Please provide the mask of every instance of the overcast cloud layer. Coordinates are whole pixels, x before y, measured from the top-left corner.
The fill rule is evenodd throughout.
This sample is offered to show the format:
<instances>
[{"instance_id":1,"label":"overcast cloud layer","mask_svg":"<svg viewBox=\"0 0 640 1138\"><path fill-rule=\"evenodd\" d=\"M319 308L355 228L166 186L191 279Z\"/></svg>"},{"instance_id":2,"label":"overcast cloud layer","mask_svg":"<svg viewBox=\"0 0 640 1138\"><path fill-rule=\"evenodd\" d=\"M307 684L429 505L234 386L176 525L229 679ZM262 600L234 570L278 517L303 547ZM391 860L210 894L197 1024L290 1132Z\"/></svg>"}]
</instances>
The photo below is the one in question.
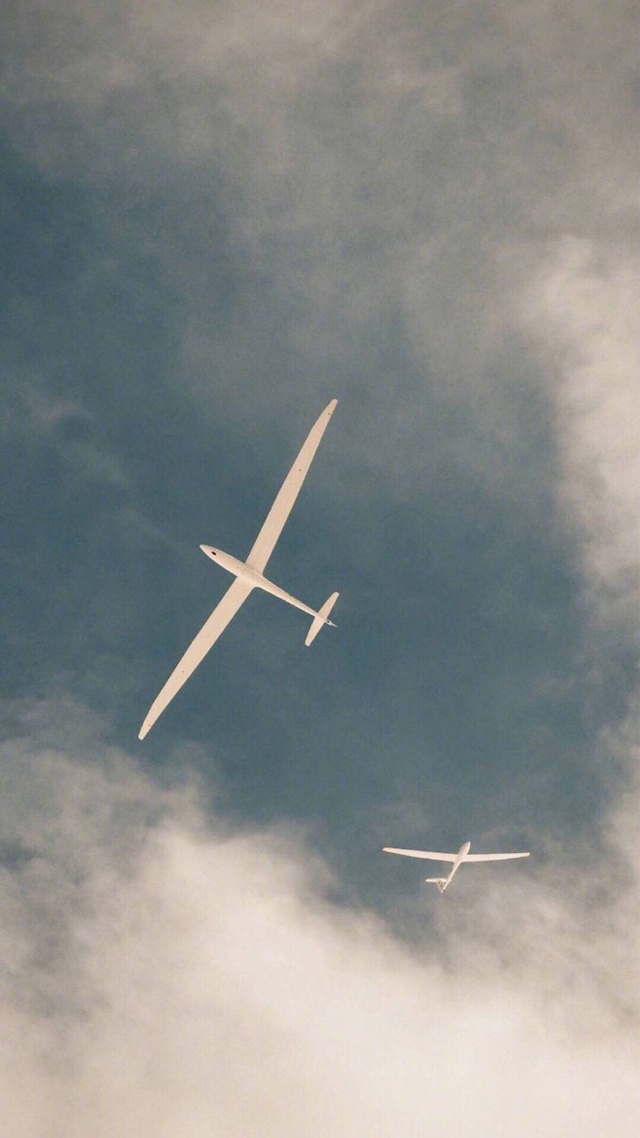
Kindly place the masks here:
<instances>
[{"instance_id":1,"label":"overcast cloud layer","mask_svg":"<svg viewBox=\"0 0 640 1138\"><path fill-rule=\"evenodd\" d=\"M81 1136L458 1135L632 1136L638 1132L638 645L640 630L640 352L638 346L638 13L626 0L518 4L511 1L198 3L22 3L2 6L0 230L6 268L1 309L4 667L0 781L2 1098L12 1138ZM309 426L333 396L340 401L270 568L276 581L314 605L338 588L337 625L306 651L302 615L255 594L142 746L135 737L152 698L227 584L197 549L206 541L243 556ZM533 850L529 863L462 870L445 899L426 891L422 864L382 856L381 845L456 849L466 837L484 848Z\"/></svg>"}]
</instances>

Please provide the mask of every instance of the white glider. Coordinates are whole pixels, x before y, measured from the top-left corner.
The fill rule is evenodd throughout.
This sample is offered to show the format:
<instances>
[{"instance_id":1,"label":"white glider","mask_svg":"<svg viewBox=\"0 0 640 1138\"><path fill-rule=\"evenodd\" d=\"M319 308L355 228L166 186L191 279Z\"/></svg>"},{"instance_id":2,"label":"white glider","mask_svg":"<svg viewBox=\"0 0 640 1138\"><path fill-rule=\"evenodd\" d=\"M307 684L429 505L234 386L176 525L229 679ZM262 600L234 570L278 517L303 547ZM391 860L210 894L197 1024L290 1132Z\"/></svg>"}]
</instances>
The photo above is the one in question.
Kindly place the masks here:
<instances>
[{"instance_id":1,"label":"white glider","mask_svg":"<svg viewBox=\"0 0 640 1138\"><path fill-rule=\"evenodd\" d=\"M446 853L430 851L423 851L386 847L382 851L410 857L453 863L448 878L426 878L426 882L437 884L440 894L444 893L461 864L469 862L485 862L530 857L530 852L524 852L487 854L469 854L471 842L467 840L460 848L457 853Z\"/></svg>"},{"instance_id":2,"label":"white glider","mask_svg":"<svg viewBox=\"0 0 640 1138\"><path fill-rule=\"evenodd\" d=\"M321 608L317 611L290 595L263 576L263 572L298 495L323 435L337 403L335 399L329 403L312 428L282 486L250 551L245 563L212 546L200 545L201 550L214 561L235 576L235 580L190 645L152 704L139 732L139 739L143 739L159 717L219 637L254 588L261 588L300 609L314 618L304 644L310 645L324 624L334 626L328 616L340 594L334 592Z\"/></svg>"}]
</instances>

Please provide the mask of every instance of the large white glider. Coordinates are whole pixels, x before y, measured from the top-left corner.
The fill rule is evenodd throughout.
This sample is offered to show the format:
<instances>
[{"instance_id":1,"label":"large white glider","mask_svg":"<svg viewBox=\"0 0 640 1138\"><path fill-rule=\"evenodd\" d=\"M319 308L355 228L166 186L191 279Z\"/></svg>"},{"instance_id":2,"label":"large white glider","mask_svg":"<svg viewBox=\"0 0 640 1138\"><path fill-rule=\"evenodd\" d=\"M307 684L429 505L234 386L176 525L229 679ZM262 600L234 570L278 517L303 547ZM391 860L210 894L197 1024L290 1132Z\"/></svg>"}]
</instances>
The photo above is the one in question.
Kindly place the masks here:
<instances>
[{"instance_id":1,"label":"large white glider","mask_svg":"<svg viewBox=\"0 0 640 1138\"><path fill-rule=\"evenodd\" d=\"M445 853L430 851L423 851L386 847L382 851L405 856L454 863L447 878L426 878L427 882L436 884L440 893L444 893L461 864L469 862L485 862L530 857L529 852L485 854L469 854L471 842L467 840L460 848L457 853Z\"/></svg>"},{"instance_id":2,"label":"large white glider","mask_svg":"<svg viewBox=\"0 0 640 1138\"><path fill-rule=\"evenodd\" d=\"M154 701L140 729L138 739L143 739L159 717L219 637L254 588L261 588L300 609L314 618L304 644L310 645L323 625L334 625L328 616L340 594L334 592L321 608L317 611L290 595L263 576L263 572L298 495L320 442L337 403L335 399L329 403L312 428L282 486L250 551L245 562L211 546L201 545L201 550L216 563L234 575L236 579L221 600L188 648Z\"/></svg>"}]
</instances>

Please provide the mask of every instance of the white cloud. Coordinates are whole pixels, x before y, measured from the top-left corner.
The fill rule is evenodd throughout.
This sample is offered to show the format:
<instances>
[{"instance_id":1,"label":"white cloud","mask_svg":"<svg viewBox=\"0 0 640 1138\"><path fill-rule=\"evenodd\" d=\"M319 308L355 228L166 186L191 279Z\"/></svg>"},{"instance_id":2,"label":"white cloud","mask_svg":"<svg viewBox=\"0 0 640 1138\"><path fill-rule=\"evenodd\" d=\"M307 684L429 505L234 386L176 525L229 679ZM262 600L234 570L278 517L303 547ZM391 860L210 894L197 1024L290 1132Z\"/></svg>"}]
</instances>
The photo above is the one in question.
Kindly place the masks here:
<instances>
[{"instance_id":1,"label":"white cloud","mask_svg":"<svg viewBox=\"0 0 640 1138\"><path fill-rule=\"evenodd\" d=\"M622 224L633 203L628 144L635 61L623 3L572 3L552 14L547 4L479 3L472 19L466 6L304 1L294 9L280 0L180 4L170 0L125 3L107 17L84 3L61 0L47 14L46 51L40 18L23 5L21 19L6 17L5 41L12 57L4 88L7 128L17 144L52 170L92 182L158 189L180 201L180 240L167 233L152 253L164 260L185 304L179 385L208 412L247 416L246 390L256 422L281 419L283 405L298 404L300 382L274 354L273 335L258 294L234 305L223 329L211 327L212 300L195 251L209 264L220 254L211 236L211 210L221 208L232 258L268 283L283 344L289 339L294 360L306 357L324 378L329 368L353 377L360 418L349 444L361 467L384 466L396 491L420 481L430 396L467 405L502 464L499 480L506 485L512 454L503 440L519 430L517 392L530 381L517 355L510 377L499 376L488 331L505 310L493 273L493 244L509 233ZM412 357L412 373L393 374L375 336L381 328ZM255 379L256 359L268 361L269 383ZM475 459L478 478L487 477L488 457Z\"/></svg>"},{"instance_id":2,"label":"white cloud","mask_svg":"<svg viewBox=\"0 0 640 1138\"><path fill-rule=\"evenodd\" d=\"M630 1029L638 1014L632 1000L622 1018L611 990L591 982L596 961L612 982L624 942L634 940L638 926L603 928L580 900L575 865L554 893L540 871L479 888L474 906L468 883L445 899L429 895L424 903L443 907L439 936L409 949L373 914L337 906L329 900L327 870L309 854L300 836L286 830L238 832L201 813L194 788L163 789L95 741L92 764L46 745L46 707L22 719L22 731L2 749L2 821L4 864L1 881L3 1114L11 1138L56 1138L240 1136L344 1136L456 1134L472 1126L477 1136L503 1134L631 1138L637 1127L637 1041ZM96 728L78 709L69 719L78 747ZM616 986L629 997L631 979Z\"/></svg>"},{"instance_id":3,"label":"white cloud","mask_svg":"<svg viewBox=\"0 0 640 1138\"><path fill-rule=\"evenodd\" d=\"M513 294L517 320L530 337L539 356L553 412L559 461L557 497L562 519L579 547L581 567L593 606L603 620L619 624L622 620L640 633L640 377L640 350L637 333L638 272L616 247L573 238L551 243L542 253L524 249L524 260L532 276Z\"/></svg>"}]
</instances>

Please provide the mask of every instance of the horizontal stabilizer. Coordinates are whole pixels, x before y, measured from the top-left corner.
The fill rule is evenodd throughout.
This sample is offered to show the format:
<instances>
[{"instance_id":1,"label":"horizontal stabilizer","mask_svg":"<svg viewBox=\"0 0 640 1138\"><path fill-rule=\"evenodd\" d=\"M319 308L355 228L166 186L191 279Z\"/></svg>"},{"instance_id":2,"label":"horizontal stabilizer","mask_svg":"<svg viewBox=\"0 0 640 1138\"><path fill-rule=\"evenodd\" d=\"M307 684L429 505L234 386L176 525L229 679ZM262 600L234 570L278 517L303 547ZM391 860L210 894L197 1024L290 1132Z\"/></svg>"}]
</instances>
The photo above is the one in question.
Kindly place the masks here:
<instances>
[{"instance_id":1,"label":"horizontal stabilizer","mask_svg":"<svg viewBox=\"0 0 640 1138\"><path fill-rule=\"evenodd\" d=\"M427 878L424 882L436 884L436 885L441 895L444 893L447 887L449 880L448 878Z\"/></svg>"},{"instance_id":2,"label":"horizontal stabilizer","mask_svg":"<svg viewBox=\"0 0 640 1138\"><path fill-rule=\"evenodd\" d=\"M406 856L453 863L458 855L454 854L431 851L423 851L388 847L384 847L383 852L387 852Z\"/></svg>"},{"instance_id":3,"label":"horizontal stabilizer","mask_svg":"<svg viewBox=\"0 0 640 1138\"><path fill-rule=\"evenodd\" d=\"M305 645L309 646L317 636L321 628L326 624L335 627L328 617L339 596L339 592L334 592L325 603L314 618L309 631L305 640Z\"/></svg>"}]
</instances>

